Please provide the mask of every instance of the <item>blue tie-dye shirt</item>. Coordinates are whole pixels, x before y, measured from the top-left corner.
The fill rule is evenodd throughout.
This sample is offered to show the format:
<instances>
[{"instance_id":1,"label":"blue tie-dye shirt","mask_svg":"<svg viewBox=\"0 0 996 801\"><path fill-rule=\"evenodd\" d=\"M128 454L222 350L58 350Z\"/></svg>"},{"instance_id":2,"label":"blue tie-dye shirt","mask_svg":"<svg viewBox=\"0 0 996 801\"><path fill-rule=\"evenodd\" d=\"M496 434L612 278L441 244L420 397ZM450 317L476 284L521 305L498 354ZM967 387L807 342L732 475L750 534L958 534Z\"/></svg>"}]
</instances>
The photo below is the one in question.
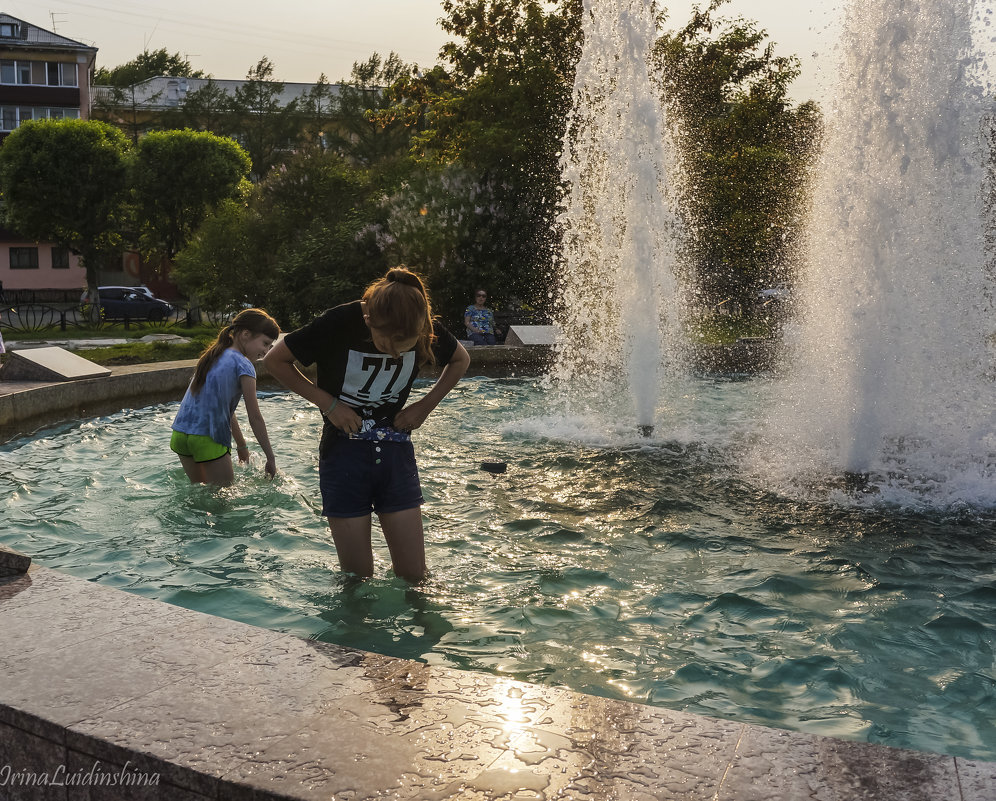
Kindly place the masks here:
<instances>
[{"instance_id":1,"label":"blue tie-dye shirt","mask_svg":"<svg viewBox=\"0 0 996 801\"><path fill-rule=\"evenodd\" d=\"M208 371L204 386L194 395L188 386L172 428L185 434L207 436L220 445L231 448L231 435L230 420L242 397L241 378L244 374L256 378L255 370L250 360L235 348L227 348Z\"/></svg>"},{"instance_id":2,"label":"blue tie-dye shirt","mask_svg":"<svg viewBox=\"0 0 996 801\"><path fill-rule=\"evenodd\" d=\"M477 327L482 334L494 333L494 315L491 309L485 308L479 308L475 305L471 305L466 308L465 313L465 319L469 324ZM468 327L467 331L468 335L473 332Z\"/></svg>"}]
</instances>

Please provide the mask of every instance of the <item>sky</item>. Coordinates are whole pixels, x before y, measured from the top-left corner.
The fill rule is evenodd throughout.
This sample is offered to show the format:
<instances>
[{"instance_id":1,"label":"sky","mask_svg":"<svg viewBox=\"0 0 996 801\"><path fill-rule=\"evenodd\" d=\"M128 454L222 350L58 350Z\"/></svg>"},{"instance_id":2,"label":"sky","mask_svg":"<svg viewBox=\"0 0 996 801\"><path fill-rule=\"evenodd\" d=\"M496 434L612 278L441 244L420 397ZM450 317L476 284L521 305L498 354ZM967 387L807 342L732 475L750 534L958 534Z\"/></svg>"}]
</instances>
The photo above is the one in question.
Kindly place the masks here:
<instances>
[{"instance_id":1,"label":"sky","mask_svg":"<svg viewBox=\"0 0 996 801\"><path fill-rule=\"evenodd\" d=\"M4 0L2 10L36 25L99 48L97 66L112 67L129 61L144 50L164 49L185 55L194 67L218 78L240 79L265 55L275 64L275 79L290 82L314 82L322 72L332 82L349 76L353 62L365 60L375 51L385 55L393 50L407 62L426 67L436 64L438 51L447 38L438 23L443 14L440 0L286 0L266 4L243 0L172 0L166 5L143 0ZM796 101L821 97L833 63L832 52L842 0L730 0L723 16L742 16L758 21L768 32L778 55L797 55L802 61L803 73L790 92ZM676 26L688 20L694 0L665 0Z\"/></svg>"}]
</instances>

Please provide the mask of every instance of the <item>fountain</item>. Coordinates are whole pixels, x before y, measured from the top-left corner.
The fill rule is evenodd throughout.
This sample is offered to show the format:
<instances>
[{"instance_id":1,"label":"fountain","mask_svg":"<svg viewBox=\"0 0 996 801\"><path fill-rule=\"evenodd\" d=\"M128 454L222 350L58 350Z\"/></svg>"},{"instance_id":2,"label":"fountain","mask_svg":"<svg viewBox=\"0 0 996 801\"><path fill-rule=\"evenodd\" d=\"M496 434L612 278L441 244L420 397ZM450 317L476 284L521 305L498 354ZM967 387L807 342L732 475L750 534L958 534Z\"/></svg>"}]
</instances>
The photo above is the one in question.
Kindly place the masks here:
<instances>
[{"instance_id":1,"label":"fountain","mask_svg":"<svg viewBox=\"0 0 996 801\"><path fill-rule=\"evenodd\" d=\"M990 506L996 499L996 432L990 399L993 389L987 341L993 331L992 286L984 252L981 198L984 184L982 127L985 122L978 51L972 41L972 17L992 4L967 0L875 0L847 5L838 91L830 109L822 157L816 168L796 331L789 338L791 369L770 416L765 443L753 458L754 474L764 473L779 487L819 485L821 476L844 473L845 487L901 503L965 502Z\"/></svg>"},{"instance_id":2,"label":"fountain","mask_svg":"<svg viewBox=\"0 0 996 801\"><path fill-rule=\"evenodd\" d=\"M797 320L786 335L787 378L765 414L767 425L743 466L758 481L779 491L844 490L845 495L882 495L902 503L925 499L990 504L996 497L996 429L987 399L992 387L987 337L992 333L991 276L986 268L980 200L983 187L981 60L971 38L973 14L992 4L985 0L877 0L847 5L838 92L830 108L823 153L813 173L812 205L800 267ZM669 437L667 407L684 378L677 252L681 233L675 208L673 132L657 99L660 89L648 74L647 53L656 34L651 4L615 0L585 3L585 45L575 81L575 105L565 138L564 177L569 187L562 221L564 237L558 321L564 333L553 375L569 397L572 414L583 408L603 421L633 420L640 435Z\"/></svg>"},{"instance_id":3,"label":"fountain","mask_svg":"<svg viewBox=\"0 0 996 801\"><path fill-rule=\"evenodd\" d=\"M648 54L655 37L654 4L637 0L585 1L584 30L585 45L576 73L573 111L567 124L562 173L570 188L561 220L564 233L557 321L562 332L554 374L555 381L570 388L575 403L599 411L608 406L624 417L634 416L638 432L648 438L653 432L659 385L680 368L678 291L675 273L678 222L670 185L674 159L663 112L658 101L659 91L648 73ZM629 386L629 397L620 397L620 386Z\"/></svg>"}]
</instances>

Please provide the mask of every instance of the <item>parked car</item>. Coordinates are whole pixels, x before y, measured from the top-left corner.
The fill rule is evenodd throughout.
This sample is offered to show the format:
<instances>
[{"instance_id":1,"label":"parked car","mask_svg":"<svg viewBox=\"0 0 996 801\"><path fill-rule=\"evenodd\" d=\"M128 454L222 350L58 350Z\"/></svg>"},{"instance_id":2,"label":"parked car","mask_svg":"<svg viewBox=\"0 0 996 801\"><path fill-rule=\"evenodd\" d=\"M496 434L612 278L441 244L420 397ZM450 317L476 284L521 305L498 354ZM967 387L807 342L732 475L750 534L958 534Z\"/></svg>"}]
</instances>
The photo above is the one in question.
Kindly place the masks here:
<instances>
[{"instance_id":1,"label":"parked car","mask_svg":"<svg viewBox=\"0 0 996 801\"><path fill-rule=\"evenodd\" d=\"M106 319L120 319L162 321L174 311L172 305L156 297L144 286L133 287L109 286L98 288L102 316ZM84 293L83 304L89 303L88 293Z\"/></svg>"},{"instance_id":2,"label":"parked car","mask_svg":"<svg viewBox=\"0 0 996 801\"><path fill-rule=\"evenodd\" d=\"M120 290L143 294L150 298L155 297L152 291L145 285L139 285L135 286L101 286L97 289L102 296L106 290ZM81 304L89 303L89 290L84 290L80 299Z\"/></svg>"}]
</instances>

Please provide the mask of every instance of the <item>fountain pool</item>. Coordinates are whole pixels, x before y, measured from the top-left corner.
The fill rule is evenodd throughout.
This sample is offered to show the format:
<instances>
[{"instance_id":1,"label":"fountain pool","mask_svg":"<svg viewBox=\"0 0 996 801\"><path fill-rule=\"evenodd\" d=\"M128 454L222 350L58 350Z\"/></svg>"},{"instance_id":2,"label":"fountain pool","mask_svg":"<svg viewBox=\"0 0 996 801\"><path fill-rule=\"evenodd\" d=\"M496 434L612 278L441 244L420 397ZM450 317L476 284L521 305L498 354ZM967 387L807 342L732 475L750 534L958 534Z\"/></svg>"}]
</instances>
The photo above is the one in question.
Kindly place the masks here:
<instances>
[{"instance_id":1,"label":"fountain pool","mask_svg":"<svg viewBox=\"0 0 996 801\"><path fill-rule=\"evenodd\" d=\"M386 550L378 551L378 579L343 583L324 522L316 513L318 415L301 399L277 392L261 399L282 475L266 483L258 461L226 492L190 486L165 444L176 404L165 404L60 426L0 446L1 541L31 554L38 563L138 594L310 638L420 660L698 713L846 738L996 760L996 697L992 608L996 593L996 509L902 492L884 484L852 495L834 486L776 487L737 467L755 448L761 414L779 388L779 379L686 379L665 392L654 439L642 439L628 420L614 429L554 413L555 399L537 379L468 379L460 383L418 436L432 580L418 589L389 577ZM509 472L498 477L477 469L488 458L509 462Z\"/></svg>"}]
</instances>

